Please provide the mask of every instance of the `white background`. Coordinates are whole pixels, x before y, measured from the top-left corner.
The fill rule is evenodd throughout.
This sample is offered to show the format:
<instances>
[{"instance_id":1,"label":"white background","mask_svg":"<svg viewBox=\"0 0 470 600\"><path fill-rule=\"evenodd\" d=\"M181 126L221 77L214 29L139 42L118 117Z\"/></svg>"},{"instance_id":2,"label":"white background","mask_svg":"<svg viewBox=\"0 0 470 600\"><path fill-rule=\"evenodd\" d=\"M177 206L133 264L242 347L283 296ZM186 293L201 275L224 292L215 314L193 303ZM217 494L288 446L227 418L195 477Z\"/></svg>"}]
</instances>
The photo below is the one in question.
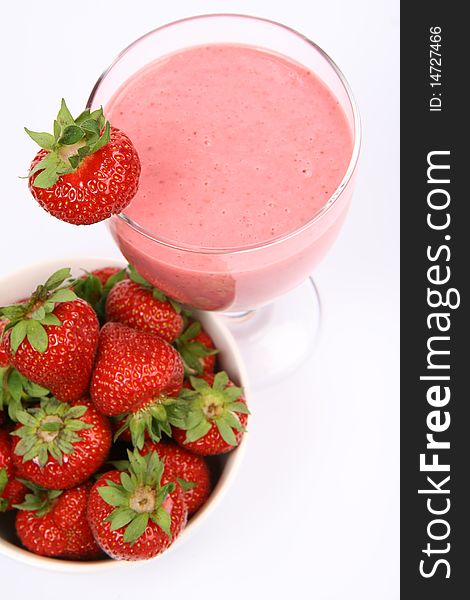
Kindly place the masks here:
<instances>
[{"instance_id":1,"label":"white background","mask_svg":"<svg viewBox=\"0 0 470 600\"><path fill-rule=\"evenodd\" d=\"M394 600L398 598L398 518L399 504L398 453L398 215L398 45L399 37L398 0L203 1L83 0L79 3L50 0L9 2L3 6L0 41L2 66L1 127L1 184L0 275L43 258L89 254L117 256L104 224L79 229L51 218L30 199L25 181L16 176L26 174L35 147L22 131L23 125L39 131L51 123L61 97L67 98L74 114L82 109L95 79L121 49L146 31L174 19L206 12L239 12L280 20L312 38L336 60L351 83L362 113L364 132L362 157L352 209L339 240L315 274L324 305L323 338L315 356L289 380L258 393L252 400L253 422L245 461L234 486L210 519L181 547L154 563L85 576L51 574L0 557L2 596L62 598L73 600L86 596L116 598L145 597L154 598L226 600L261 597L327 600Z\"/></svg>"}]
</instances>

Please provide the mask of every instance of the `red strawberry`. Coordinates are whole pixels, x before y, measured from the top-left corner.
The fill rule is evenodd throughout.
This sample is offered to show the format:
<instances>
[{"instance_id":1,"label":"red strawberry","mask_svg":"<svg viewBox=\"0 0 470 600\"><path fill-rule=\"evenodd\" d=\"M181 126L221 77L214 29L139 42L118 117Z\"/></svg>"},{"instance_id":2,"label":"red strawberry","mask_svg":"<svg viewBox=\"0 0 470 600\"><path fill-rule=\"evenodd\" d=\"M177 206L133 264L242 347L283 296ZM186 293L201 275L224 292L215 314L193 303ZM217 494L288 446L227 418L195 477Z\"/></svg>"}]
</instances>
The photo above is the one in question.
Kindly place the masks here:
<instances>
[{"instance_id":1,"label":"red strawberry","mask_svg":"<svg viewBox=\"0 0 470 600\"><path fill-rule=\"evenodd\" d=\"M181 312L181 306L176 302L168 298L161 292L150 284L130 266L130 279L126 279L116 284L110 292L106 301L106 321L120 322L138 330L156 334L171 344L183 331L184 322Z\"/></svg>"},{"instance_id":2,"label":"red strawberry","mask_svg":"<svg viewBox=\"0 0 470 600\"><path fill-rule=\"evenodd\" d=\"M103 474L93 486L88 503L88 519L96 540L102 549L113 558L127 560L139 560L152 558L167 549L174 541L183 529L187 520L187 509L181 488L169 480L164 468L164 463L160 461L156 452L152 452L143 457L135 451L129 454L129 470L122 472L116 470Z\"/></svg>"},{"instance_id":3,"label":"red strawberry","mask_svg":"<svg viewBox=\"0 0 470 600\"><path fill-rule=\"evenodd\" d=\"M180 423L172 420L177 403L175 397L181 389L183 378L183 364L177 351L162 339L152 334L137 331L119 323L108 323L101 329L97 358L91 384L91 397L99 411L109 416L128 414L118 436L124 427L129 427L134 444L141 448L144 442L144 433L146 429L152 433L152 439L160 440L162 430L171 435L170 422Z\"/></svg>"},{"instance_id":4,"label":"red strawberry","mask_svg":"<svg viewBox=\"0 0 470 600\"><path fill-rule=\"evenodd\" d=\"M165 443L164 442L156 443L149 441L145 445L141 452L142 456L155 451L164 462L166 472L180 484L183 490L185 500L189 515L193 514L204 504L208 497L211 489L210 474L208 466L205 460L200 456L198 456L171 442Z\"/></svg>"},{"instance_id":5,"label":"red strawberry","mask_svg":"<svg viewBox=\"0 0 470 600\"><path fill-rule=\"evenodd\" d=\"M6 368L9 364L9 358L6 349L6 343L4 335L4 330L9 321L4 318L0 318L0 368Z\"/></svg>"},{"instance_id":6,"label":"red strawberry","mask_svg":"<svg viewBox=\"0 0 470 600\"><path fill-rule=\"evenodd\" d=\"M13 460L19 476L47 489L64 489L71 488L87 480L106 460L111 446L111 429L108 420L95 409L87 398L75 401L70 404L60 402L53 398L47 398L40 401L41 406L17 413L19 423L12 434L15 438L13 444Z\"/></svg>"},{"instance_id":7,"label":"red strawberry","mask_svg":"<svg viewBox=\"0 0 470 600\"><path fill-rule=\"evenodd\" d=\"M80 299L67 287L60 287L70 275L70 269L61 269L52 275L44 285L40 285L26 303L1 308L0 313L9 319L5 336L5 347L11 365L27 378L51 391L59 400L68 401L79 398L87 392L98 340L99 324L95 313L88 303Z\"/></svg>"},{"instance_id":8,"label":"red strawberry","mask_svg":"<svg viewBox=\"0 0 470 600\"><path fill-rule=\"evenodd\" d=\"M173 427L173 437L178 443L187 449L199 455L212 455L225 453L231 450L239 444L245 430L249 412L242 394L242 389L234 385L229 379L226 373L222 371L216 374L211 385L212 376L208 376L209 381L190 376L191 389L183 388L180 394L179 400L187 405L183 428Z\"/></svg>"},{"instance_id":9,"label":"red strawberry","mask_svg":"<svg viewBox=\"0 0 470 600\"><path fill-rule=\"evenodd\" d=\"M56 490L43 490L33 485L29 486L33 493L27 494L25 502L17 507L19 509L16 518L16 530L23 545L32 552L40 555L78 560L83 559L93 559L99 557L102 553L95 541L86 517L87 502L91 487L91 483L87 483L66 491Z\"/></svg>"},{"instance_id":10,"label":"red strawberry","mask_svg":"<svg viewBox=\"0 0 470 600\"><path fill-rule=\"evenodd\" d=\"M137 192L141 167L138 155L130 139L121 131L113 127L106 120L101 109L90 112L88 108L74 120L67 107L62 99L61 108L54 123L54 135L26 130L29 136L42 147L33 160L29 174L29 188L33 196L45 210L57 218L73 224L89 224L104 220L114 214L121 212L130 202Z\"/></svg>"},{"instance_id":11,"label":"red strawberry","mask_svg":"<svg viewBox=\"0 0 470 600\"><path fill-rule=\"evenodd\" d=\"M107 323L100 332L98 351L90 388L93 401L101 413L111 416L119 415L130 410L137 410L151 403L154 397L160 395L177 395L181 389L183 376L183 366L178 352L162 339L152 334L137 331L119 323Z\"/></svg>"},{"instance_id":12,"label":"red strawberry","mask_svg":"<svg viewBox=\"0 0 470 600\"><path fill-rule=\"evenodd\" d=\"M13 462L12 449L12 441L8 431L4 429L0 429L0 513L12 509L13 505L22 502L26 492L26 488L24 484L15 478L16 474L16 470Z\"/></svg>"},{"instance_id":13,"label":"red strawberry","mask_svg":"<svg viewBox=\"0 0 470 600\"><path fill-rule=\"evenodd\" d=\"M190 323L186 329L175 342L176 346L182 357L184 362L186 375L196 375L200 376L213 373L215 366L217 350L212 339L207 332L203 330L199 322L195 321Z\"/></svg>"}]
</instances>

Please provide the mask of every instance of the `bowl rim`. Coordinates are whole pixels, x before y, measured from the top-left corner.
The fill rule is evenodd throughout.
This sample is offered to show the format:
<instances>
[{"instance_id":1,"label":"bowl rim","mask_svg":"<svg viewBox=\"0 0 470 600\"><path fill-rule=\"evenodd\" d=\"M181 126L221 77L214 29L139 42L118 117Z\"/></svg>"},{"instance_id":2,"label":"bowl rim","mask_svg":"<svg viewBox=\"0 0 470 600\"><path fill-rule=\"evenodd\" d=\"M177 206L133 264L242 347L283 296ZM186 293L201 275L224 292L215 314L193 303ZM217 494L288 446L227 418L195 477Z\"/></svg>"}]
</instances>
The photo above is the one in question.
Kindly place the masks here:
<instances>
[{"instance_id":1,"label":"bowl rim","mask_svg":"<svg viewBox=\"0 0 470 600\"><path fill-rule=\"evenodd\" d=\"M37 555L0 537L0 557L4 556L27 565L58 572L75 573L86 573L102 571L116 568L120 565L133 566L140 566L157 560L183 543L219 504L221 500L233 482L237 474L245 453L247 435L245 434L237 448L230 453L231 461L229 467L221 476L207 503L196 514L168 550L152 559L140 561L122 561L108 558L92 561L76 561ZM37 271L58 269L65 265L71 265L72 270L78 271L81 267L90 270L105 266L126 266L127 260L114 257L99 257L87 255L57 259L48 259L36 262L28 266L23 266L8 273L0 275L0 286L14 279L25 278ZM237 373L237 378L244 389L245 396L250 396L247 378L246 369L234 338L227 325L224 316L209 312L196 310L194 312L204 321L214 326L218 333L222 336L230 351Z\"/></svg>"}]
</instances>

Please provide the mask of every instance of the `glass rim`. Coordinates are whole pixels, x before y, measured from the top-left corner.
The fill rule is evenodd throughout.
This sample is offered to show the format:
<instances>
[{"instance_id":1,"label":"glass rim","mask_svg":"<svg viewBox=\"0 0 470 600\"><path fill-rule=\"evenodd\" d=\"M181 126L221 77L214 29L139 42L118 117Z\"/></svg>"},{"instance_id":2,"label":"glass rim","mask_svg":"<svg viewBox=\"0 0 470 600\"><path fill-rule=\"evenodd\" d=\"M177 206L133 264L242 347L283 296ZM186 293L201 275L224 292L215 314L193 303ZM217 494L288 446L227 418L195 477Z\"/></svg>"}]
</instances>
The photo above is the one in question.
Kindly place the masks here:
<instances>
[{"instance_id":1,"label":"glass rim","mask_svg":"<svg viewBox=\"0 0 470 600\"><path fill-rule=\"evenodd\" d=\"M361 123L359 109L347 79L333 59L317 44L301 33L291 27L273 20L244 14L230 13L209 13L187 17L170 22L149 31L136 39L123 49L103 72L97 80L93 87L87 102L87 108L91 107L95 96L102 82L122 57L143 40L160 31L182 23L199 20L218 18L236 18L257 21L275 26L287 31L313 47L332 68L345 90L352 110L354 143L348 167L339 185L322 207L316 211L308 221L299 227L272 239L244 246L226 247L207 247L190 244L178 243L157 235L137 223L123 212L113 216L111 219L120 219L137 232L156 243L181 252L221 255L226 254L238 254L271 247L277 245L297 236L311 227L325 215L342 195L355 171L360 153L361 141Z\"/></svg>"}]
</instances>

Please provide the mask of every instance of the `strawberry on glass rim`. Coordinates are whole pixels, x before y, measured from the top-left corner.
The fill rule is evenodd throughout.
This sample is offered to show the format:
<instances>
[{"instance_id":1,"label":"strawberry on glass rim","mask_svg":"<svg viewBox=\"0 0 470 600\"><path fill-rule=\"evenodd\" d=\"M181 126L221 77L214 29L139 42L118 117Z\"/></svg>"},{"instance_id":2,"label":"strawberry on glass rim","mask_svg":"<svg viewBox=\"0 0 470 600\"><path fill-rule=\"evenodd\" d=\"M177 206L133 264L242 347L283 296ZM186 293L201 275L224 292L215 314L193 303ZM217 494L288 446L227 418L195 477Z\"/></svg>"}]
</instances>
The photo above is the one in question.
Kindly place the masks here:
<instances>
[{"instance_id":1,"label":"strawberry on glass rim","mask_svg":"<svg viewBox=\"0 0 470 600\"><path fill-rule=\"evenodd\" d=\"M34 158L28 175L29 181L29 188L33 196L44 209L56 218L75 225L96 223L122 211L130 202L137 191L141 168L140 162L136 149L126 134L111 125L106 119L101 108L91 112L87 108L74 120L64 100L62 99L60 110L54 123L53 134L42 132L34 132L25 128L26 133L42 148Z\"/></svg>"}]
</instances>

